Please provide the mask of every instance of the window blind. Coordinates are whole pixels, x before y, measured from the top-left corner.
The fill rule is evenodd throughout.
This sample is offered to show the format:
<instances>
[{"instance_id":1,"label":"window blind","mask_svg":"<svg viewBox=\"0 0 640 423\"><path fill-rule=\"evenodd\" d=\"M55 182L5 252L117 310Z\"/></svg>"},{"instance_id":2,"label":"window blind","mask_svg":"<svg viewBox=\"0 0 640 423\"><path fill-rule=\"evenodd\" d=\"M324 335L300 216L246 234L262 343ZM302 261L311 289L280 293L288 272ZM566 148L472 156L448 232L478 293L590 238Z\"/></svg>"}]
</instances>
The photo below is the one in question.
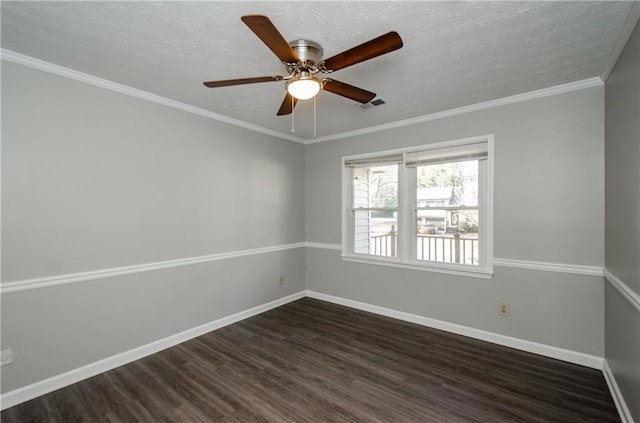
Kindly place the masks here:
<instances>
[{"instance_id":1,"label":"window blind","mask_svg":"<svg viewBox=\"0 0 640 423\"><path fill-rule=\"evenodd\" d=\"M402 153L393 154L373 157L361 158L349 159L345 159L344 162L345 167L354 168L370 167L374 166L395 165L403 161L403 157Z\"/></svg>"},{"instance_id":2,"label":"window blind","mask_svg":"<svg viewBox=\"0 0 640 423\"><path fill-rule=\"evenodd\" d=\"M449 162L486 159L488 155L488 146L486 142L480 142L449 147L415 151L410 151L406 153L406 167L415 167L421 165L428 165Z\"/></svg>"}]
</instances>

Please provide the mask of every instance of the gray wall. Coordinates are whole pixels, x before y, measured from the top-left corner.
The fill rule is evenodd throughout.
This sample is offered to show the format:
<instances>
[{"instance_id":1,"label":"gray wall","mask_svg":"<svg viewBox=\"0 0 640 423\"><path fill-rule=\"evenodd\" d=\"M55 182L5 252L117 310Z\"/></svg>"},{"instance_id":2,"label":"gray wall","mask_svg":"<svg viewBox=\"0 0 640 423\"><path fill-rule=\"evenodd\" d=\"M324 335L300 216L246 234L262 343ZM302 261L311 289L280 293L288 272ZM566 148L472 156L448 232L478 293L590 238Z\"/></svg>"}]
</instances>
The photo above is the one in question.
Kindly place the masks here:
<instances>
[{"instance_id":1,"label":"gray wall","mask_svg":"<svg viewBox=\"0 0 640 423\"><path fill-rule=\"evenodd\" d=\"M636 26L606 83L605 110L606 139L605 144L606 169L605 174L606 187L605 268L636 294L640 294L640 25L636 22ZM640 422L640 312L612 286L606 286L605 317L606 321L605 356L634 419Z\"/></svg>"},{"instance_id":2,"label":"gray wall","mask_svg":"<svg viewBox=\"0 0 640 423\"><path fill-rule=\"evenodd\" d=\"M295 208L304 204L304 146L113 92L9 63L3 64L2 105L3 164L3 281L8 281L232 251L304 241L304 214Z\"/></svg>"},{"instance_id":3,"label":"gray wall","mask_svg":"<svg viewBox=\"0 0 640 423\"><path fill-rule=\"evenodd\" d=\"M345 139L309 145L306 151L306 239L310 242L339 244L341 240L341 156L491 134L495 134L494 251L497 258L601 267L603 263L604 227L604 111L603 86L586 89ZM604 294L602 277L500 267L496 267L494 278L486 280L344 262L339 258L339 251L308 248L306 275L308 289L501 334L599 356L603 356L604 320ZM497 316L498 301L511 303L511 318Z\"/></svg>"},{"instance_id":4,"label":"gray wall","mask_svg":"<svg viewBox=\"0 0 640 423\"><path fill-rule=\"evenodd\" d=\"M3 278L5 282L307 241L340 244L341 156L495 133L495 256L499 258L602 267L604 254L604 89L596 87L372 134L303 146L13 64L3 62L2 124ZM75 284L2 295L2 347L14 349L14 364L1 368L3 393L306 288L329 294L597 356L604 355L604 291L601 277L496 266L494 278L487 280L343 262L336 251L309 247ZM511 318L497 316L497 301L511 303ZM279 275L286 277L284 287L276 286Z\"/></svg>"},{"instance_id":5,"label":"gray wall","mask_svg":"<svg viewBox=\"0 0 640 423\"><path fill-rule=\"evenodd\" d=\"M2 62L2 281L6 282L304 242L304 146L11 63ZM2 368L2 393L11 390L282 297L304 289L304 248L289 250L93 281L2 295L2 348L13 348L14 363ZM278 286L279 277L284 276L284 286Z\"/></svg>"}]
</instances>

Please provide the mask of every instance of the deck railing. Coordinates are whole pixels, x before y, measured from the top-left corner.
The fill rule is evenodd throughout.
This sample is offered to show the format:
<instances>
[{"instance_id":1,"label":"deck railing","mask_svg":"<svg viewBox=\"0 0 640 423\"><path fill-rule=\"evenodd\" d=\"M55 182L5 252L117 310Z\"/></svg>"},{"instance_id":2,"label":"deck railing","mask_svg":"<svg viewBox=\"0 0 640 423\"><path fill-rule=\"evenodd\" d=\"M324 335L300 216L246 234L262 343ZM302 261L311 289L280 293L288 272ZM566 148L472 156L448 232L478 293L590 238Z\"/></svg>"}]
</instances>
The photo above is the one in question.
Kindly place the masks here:
<instances>
[{"instance_id":1,"label":"deck railing","mask_svg":"<svg viewBox=\"0 0 640 423\"><path fill-rule=\"evenodd\" d=\"M479 261L478 253L479 249L479 244L476 236L463 235L458 233L441 235L429 234L417 234L416 256L417 260L433 261L447 263L456 263L472 265L477 265ZM397 232L394 224L388 233L379 235L372 236L370 244L371 254L381 256L396 257L397 245Z\"/></svg>"},{"instance_id":2,"label":"deck railing","mask_svg":"<svg viewBox=\"0 0 640 423\"><path fill-rule=\"evenodd\" d=\"M476 265L479 263L478 256L478 239L475 237L466 237L459 234L443 235L430 235L418 234L417 249L417 259L424 260L448 263L456 263L472 265Z\"/></svg>"},{"instance_id":3,"label":"deck railing","mask_svg":"<svg viewBox=\"0 0 640 423\"><path fill-rule=\"evenodd\" d=\"M370 249L371 247L371 254L381 256L396 257L397 245L397 233L395 225L391 225L391 230L386 234L378 235L371 236Z\"/></svg>"}]
</instances>

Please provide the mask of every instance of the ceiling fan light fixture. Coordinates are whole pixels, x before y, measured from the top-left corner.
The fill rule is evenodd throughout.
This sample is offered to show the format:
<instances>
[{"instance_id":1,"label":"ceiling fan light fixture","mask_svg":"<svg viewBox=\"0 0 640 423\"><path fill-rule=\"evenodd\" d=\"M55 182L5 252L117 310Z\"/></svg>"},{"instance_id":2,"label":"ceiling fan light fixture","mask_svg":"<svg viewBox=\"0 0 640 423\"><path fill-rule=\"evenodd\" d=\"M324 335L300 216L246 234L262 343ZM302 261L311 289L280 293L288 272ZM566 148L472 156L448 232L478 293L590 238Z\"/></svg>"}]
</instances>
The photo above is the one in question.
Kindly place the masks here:
<instances>
[{"instance_id":1,"label":"ceiling fan light fixture","mask_svg":"<svg viewBox=\"0 0 640 423\"><path fill-rule=\"evenodd\" d=\"M293 77L286 85L287 92L292 96L300 100L305 100L313 98L314 96L318 94L321 88L321 81L306 72L301 72L301 74Z\"/></svg>"}]
</instances>

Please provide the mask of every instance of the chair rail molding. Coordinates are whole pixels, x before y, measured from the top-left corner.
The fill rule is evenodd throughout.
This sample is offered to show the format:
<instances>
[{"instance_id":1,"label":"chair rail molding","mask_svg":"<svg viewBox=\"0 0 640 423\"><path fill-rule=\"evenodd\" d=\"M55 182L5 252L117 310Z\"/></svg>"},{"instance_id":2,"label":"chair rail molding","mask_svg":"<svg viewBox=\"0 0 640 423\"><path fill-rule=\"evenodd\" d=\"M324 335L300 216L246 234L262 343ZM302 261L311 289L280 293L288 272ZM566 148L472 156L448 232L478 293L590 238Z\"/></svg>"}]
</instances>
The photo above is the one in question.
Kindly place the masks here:
<instances>
[{"instance_id":1,"label":"chair rail molding","mask_svg":"<svg viewBox=\"0 0 640 423\"><path fill-rule=\"evenodd\" d=\"M229 252L186 258L128 266L67 274L37 278L5 282L0 285L0 294L4 295L34 289L44 288L61 285L84 282L158 270L229 259L253 255L270 253L300 248L305 246L304 242Z\"/></svg>"},{"instance_id":2,"label":"chair rail molding","mask_svg":"<svg viewBox=\"0 0 640 423\"><path fill-rule=\"evenodd\" d=\"M593 266L570 264L547 262L531 261L514 259L498 258L493 258L493 266L508 267L523 269L554 272L603 277L603 268L598 266ZM343 247L339 244L332 243L312 242L308 241L304 243L306 247L311 248L330 250L341 251Z\"/></svg>"},{"instance_id":3,"label":"chair rail molding","mask_svg":"<svg viewBox=\"0 0 640 423\"><path fill-rule=\"evenodd\" d=\"M629 286L616 276L612 272L605 268L604 271L604 276L607 281L614 287L618 290L621 295L640 313L640 295L632 290Z\"/></svg>"}]
</instances>

